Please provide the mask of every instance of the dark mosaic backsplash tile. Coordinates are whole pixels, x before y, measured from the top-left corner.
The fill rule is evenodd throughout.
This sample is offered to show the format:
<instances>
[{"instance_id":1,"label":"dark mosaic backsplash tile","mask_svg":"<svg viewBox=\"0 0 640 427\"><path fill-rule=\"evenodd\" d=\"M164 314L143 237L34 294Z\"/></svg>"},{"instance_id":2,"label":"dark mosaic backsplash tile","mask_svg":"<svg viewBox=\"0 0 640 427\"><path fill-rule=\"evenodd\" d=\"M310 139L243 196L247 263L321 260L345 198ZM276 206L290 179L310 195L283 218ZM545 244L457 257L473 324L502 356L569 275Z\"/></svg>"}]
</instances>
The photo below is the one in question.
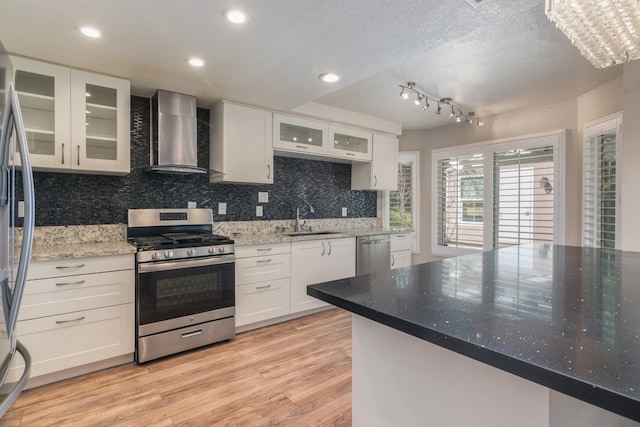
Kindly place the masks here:
<instances>
[{"instance_id":1,"label":"dark mosaic backsplash tile","mask_svg":"<svg viewBox=\"0 0 640 427\"><path fill-rule=\"evenodd\" d=\"M36 200L36 225L76 225L122 223L127 223L127 210L131 208L185 208L188 201L196 201L199 207L214 208L214 221L239 221L260 219L255 216L255 207L261 204L264 208L263 220L295 219L296 206L305 198L316 208L312 218L331 218L340 217L342 207L348 207L348 217L376 217L376 191L350 191L351 165L280 157L274 157L274 185L209 184L207 175L169 175L149 173L143 170L149 165L150 113L150 99L134 96L131 100L131 173L125 176L109 176L35 172L34 177ZM209 110L198 108L198 165L207 168L209 161ZM258 191L268 191L269 203L257 204ZM227 202L227 215L216 214L218 202Z\"/></svg>"}]
</instances>

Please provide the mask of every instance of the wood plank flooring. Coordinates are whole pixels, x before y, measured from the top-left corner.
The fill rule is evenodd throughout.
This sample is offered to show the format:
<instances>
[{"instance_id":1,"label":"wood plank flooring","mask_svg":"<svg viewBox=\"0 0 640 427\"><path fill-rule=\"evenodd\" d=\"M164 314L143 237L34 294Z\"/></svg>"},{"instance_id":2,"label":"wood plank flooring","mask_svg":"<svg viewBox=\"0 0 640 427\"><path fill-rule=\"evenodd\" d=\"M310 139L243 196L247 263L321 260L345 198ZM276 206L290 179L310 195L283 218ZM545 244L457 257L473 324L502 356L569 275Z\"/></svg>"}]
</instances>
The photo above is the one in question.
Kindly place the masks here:
<instances>
[{"instance_id":1,"label":"wood plank flooring","mask_svg":"<svg viewBox=\"0 0 640 427\"><path fill-rule=\"evenodd\" d=\"M351 426L351 314L339 309L332 309L320 313L261 329L239 334L233 341L212 346L141 365L132 363L29 390L22 393L12 408L0 421L0 426L286 426Z\"/></svg>"}]
</instances>

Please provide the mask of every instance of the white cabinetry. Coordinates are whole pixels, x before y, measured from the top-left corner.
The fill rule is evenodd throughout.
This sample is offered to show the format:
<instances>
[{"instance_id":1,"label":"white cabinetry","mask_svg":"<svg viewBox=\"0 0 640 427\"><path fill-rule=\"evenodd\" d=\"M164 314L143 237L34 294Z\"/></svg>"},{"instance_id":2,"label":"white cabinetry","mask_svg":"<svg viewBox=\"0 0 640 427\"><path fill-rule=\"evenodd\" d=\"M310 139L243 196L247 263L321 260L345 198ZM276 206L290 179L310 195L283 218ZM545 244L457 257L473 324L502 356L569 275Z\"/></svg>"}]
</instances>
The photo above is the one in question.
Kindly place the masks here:
<instances>
[{"instance_id":1,"label":"white cabinetry","mask_svg":"<svg viewBox=\"0 0 640 427\"><path fill-rule=\"evenodd\" d=\"M290 274L291 268L290 243L278 243L274 244L243 246L236 247L236 261L235 265L236 273L236 327L262 321L289 314L290 310Z\"/></svg>"},{"instance_id":2,"label":"white cabinetry","mask_svg":"<svg viewBox=\"0 0 640 427\"><path fill-rule=\"evenodd\" d=\"M297 153L301 153L327 155L329 142L328 133L329 131L327 123L299 117L273 114L273 148L280 150Z\"/></svg>"},{"instance_id":3,"label":"white cabinetry","mask_svg":"<svg viewBox=\"0 0 640 427\"><path fill-rule=\"evenodd\" d=\"M112 256L53 261L32 262L29 271L22 304L16 329L16 335L29 351L33 360L31 378L134 353L134 293L135 279L133 255ZM14 366L10 375L17 379L22 370L22 366Z\"/></svg>"},{"instance_id":4,"label":"white cabinetry","mask_svg":"<svg viewBox=\"0 0 640 427\"><path fill-rule=\"evenodd\" d=\"M412 265L411 253L412 243L412 235L411 231L406 233L398 234L394 234L390 236L390 246L391 268L392 269L407 267Z\"/></svg>"},{"instance_id":5,"label":"white cabinetry","mask_svg":"<svg viewBox=\"0 0 640 427\"><path fill-rule=\"evenodd\" d=\"M329 154L333 157L340 157L353 160L371 161L372 157L372 134L358 129L333 125L329 125Z\"/></svg>"},{"instance_id":6,"label":"white cabinetry","mask_svg":"<svg viewBox=\"0 0 640 427\"><path fill-rule=\"evenodd\" d=\"M224 101L215 105L211 112L210 169L219 173L210 173L210 182L265 183L273 183L273 148L272 144L273 132L272 113L268 111L234 104Z\"/></svg>"},{"instance_id":7,"label":"white cabinetry","mask_svg":"<svg viewBox=\"0 0 640 427\"><path fill-rule=\"evenodd\" d=\"M373 134L373 146L372 161L369 163L354 163L352 166L352 181L351 188L354 190L397 190L399 143L397 138L392 136Z\"/></svg>"},{"instance_id":8,"label":"white cabinetry","mask_svg":"<svg viewBox=\"0 0 640 427\"><path fill-rule=\"evenodd\" d=\"M307 286L311 284L355 276L356 259L355 238L346 238L315 240L295 242L291 242L291 312L294 313L329 305L324 302L307 295Z\"/></svg>"},{"instance_id":9,"label":"white cabinetry","mask_svg":"<svg viewBox=\"0 0 640 427\"><path fill-rule=\"evenodd\" d=\"M11 57L15 67L16 86L23 112L33 170L60 172L115 174L126 174L130 172L130 84L127 80L76 70L19 57Z\"/></svg>"}]
</instances>

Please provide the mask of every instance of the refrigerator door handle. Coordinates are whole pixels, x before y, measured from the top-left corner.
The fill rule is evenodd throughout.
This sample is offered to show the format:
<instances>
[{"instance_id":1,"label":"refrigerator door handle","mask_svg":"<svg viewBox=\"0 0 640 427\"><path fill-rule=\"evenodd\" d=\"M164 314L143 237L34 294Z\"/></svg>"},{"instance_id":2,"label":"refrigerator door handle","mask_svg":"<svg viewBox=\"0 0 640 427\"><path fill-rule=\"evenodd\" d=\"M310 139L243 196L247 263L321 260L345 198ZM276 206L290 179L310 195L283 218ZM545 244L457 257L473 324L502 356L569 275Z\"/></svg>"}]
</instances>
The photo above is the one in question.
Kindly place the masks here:
<instances>
[{"instance_id":1,"label":"refrigerator door handle","mask_svg":"<svg viewBox=\"0 0 640 427\"><path fill-rule=\"evenodd\" d=\"M29 378L32 364L31 356L27 349L18 340L16 344L16 349L21 355L24 361L24 370L19 380L13 387L9 393L7 393L4 399L0 404L0 417L6 413L7 411L13 404L26 385Z\"/></svg>"},{"instance_id":2,"label":"refrigerator door handle","mask_svg":"<svg viewBox=\"0 0 640 427\"><path fill-rule=\"evenodd\" d=\"M23 234L21 248L20 259L18 264L13 292L10 298L10 310L7 325L7 333L14 334L20 303L23 293L32 250L35 215L35 203L33 178L24 124L17 93L13 83L9 83L6 110L3 126L7 131L3 133L3 137L0 146L4 152L0 153L3 157L3 165L7 164L9 153L9 138L11 133L10 129L15 125L16 142L22 165L22 175L25 209L23 223Z\"/></svg>"}]
</instances>

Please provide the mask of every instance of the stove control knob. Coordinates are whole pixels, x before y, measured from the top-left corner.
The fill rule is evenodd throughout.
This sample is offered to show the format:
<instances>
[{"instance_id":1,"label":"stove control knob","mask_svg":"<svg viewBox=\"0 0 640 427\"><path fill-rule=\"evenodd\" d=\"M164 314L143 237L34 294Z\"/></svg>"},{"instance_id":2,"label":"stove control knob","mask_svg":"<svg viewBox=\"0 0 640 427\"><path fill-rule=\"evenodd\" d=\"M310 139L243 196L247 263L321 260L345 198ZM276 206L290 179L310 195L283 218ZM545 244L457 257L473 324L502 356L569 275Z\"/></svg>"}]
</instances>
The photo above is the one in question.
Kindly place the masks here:
<instances>
[{"instance_id":1,"label":"stove control knob","mask_svg":"<svg viewBox=\"0 0 640 427\"><path fill-rule=\"evenodd\" d=\"M218 252L222 254L223 253L225 253L225 248L224 246L220 246L218 250Z\"/></svg>"},{"instance_id":2,"label":"stove control knob","mask_svg":"<svg viewBox=\"0 0 640 427\"><path fill-rule=\"evenodd\" d=\"M208 253L210 254L214 254L215 252L215 247L209 247L208 249Z\"/></svg>"},{"instance_id":3,"label":"stove control knob","mask_svg":"<svg viewBox=\"0 0 640 427\"><path fill-rule=\"evenodd\" d=\"M159 252L156 252L152 254L151 257L154 260L156 260L160 259L161 255Z\"/></svg>"},{"instance_id":4,"label":"stove control knob","mask_svg":"<svg viewBox=\"0 0 640 427\"><path fill-rule=\"evenodd\" d=\"M193 248L191 248L187 250L188 257L189 256L194 256L196 254L196 250Z\"/></svg>"},{"instance_id":5,"label":"stove control knob","mask_svg":"<svg viewBox=\"0 0 640 427\"><path fill-rule=\"evenodd\" d=\"M164 254L165 258L170 258L174 256L173 251L169 250L166 250Z\"/></svg>"}]
</instances>

